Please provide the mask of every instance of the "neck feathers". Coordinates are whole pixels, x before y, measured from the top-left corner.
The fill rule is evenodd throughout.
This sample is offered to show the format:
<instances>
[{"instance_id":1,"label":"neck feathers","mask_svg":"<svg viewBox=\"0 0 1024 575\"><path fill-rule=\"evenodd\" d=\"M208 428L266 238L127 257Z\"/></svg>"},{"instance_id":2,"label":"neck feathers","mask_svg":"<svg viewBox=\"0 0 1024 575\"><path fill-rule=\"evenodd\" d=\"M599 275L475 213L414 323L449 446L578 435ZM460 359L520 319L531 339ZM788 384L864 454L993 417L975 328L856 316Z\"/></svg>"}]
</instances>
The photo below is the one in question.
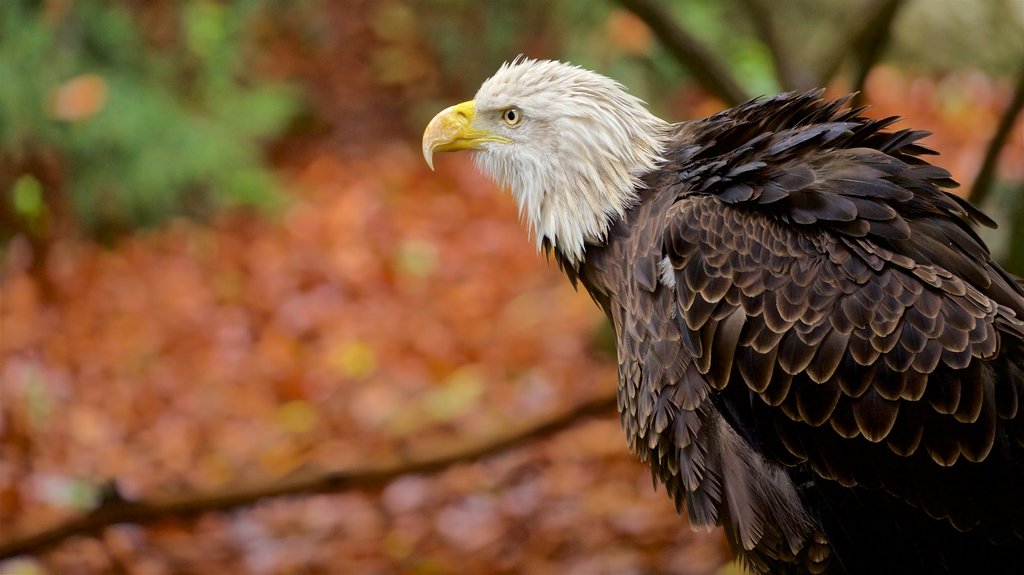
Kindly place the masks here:
<instances>
[{"instance_id":1,"label":"neck feathers","mask_svg":"<svg viewBox=\"0 0 1024 575\"><path fill-rule=\"evenodd\" d=\"M537 151L521 145L514 162L507 162L505 158L482 154L476 156L481 168L510 189L519 207L520 216L527 221L539 249L545 242L562 255L568 264L576 268L585 260L586 245L603 243L612 224L625 216L626 211L636 203L638 191L644 187L641 178L658 167L662 160L670 125L649 112L638 99L622 92L605 107L595 106L585 114L561 118L551 136L558 142L553 148Z\"/></svg>"}]
</instances>

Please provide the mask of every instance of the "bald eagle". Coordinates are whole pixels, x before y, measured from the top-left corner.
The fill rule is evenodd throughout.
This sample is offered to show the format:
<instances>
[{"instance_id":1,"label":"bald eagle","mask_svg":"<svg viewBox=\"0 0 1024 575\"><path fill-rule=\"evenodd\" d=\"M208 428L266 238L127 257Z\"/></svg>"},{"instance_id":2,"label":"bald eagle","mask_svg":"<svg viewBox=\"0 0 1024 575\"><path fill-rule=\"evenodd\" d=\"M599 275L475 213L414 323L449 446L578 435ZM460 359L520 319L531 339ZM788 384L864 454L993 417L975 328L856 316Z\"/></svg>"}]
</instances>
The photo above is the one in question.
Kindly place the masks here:
<instances>
[{"instance_id":1,"label":"bald eagle","mask_svg":"<svg viewBox=\"0 0 1024 575\"><path fill-rule=\"evenodd\" d=\"M740 560L755 573L1023 573L1024 559L1024 287L994 261L974 228L993 222L968 202L944 190L956 186L947 171L927 163L922 131L888 129L898 118L868 119L842 99L827 101L818 90L752 100L707 118L671 124L657 117L613 79L565 63L521 58L505 64L481 86L474 100L442 110L426 127L422 151L431 168L433 152L471 150L481 171L509 189L539 244L553 256L575 285L581 283L610 319L617 337L618 407L628 444L699 529L721 525Z\"/></svg>"}]
</instances>

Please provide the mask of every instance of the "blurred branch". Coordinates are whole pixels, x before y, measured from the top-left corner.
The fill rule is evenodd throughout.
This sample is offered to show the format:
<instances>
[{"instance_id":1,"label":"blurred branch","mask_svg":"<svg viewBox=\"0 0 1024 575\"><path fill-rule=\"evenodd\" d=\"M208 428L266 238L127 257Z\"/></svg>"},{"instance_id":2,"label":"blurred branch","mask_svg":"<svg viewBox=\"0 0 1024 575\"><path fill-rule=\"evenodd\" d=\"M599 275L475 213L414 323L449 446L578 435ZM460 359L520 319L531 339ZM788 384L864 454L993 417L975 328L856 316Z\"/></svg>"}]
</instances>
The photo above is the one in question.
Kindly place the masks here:
<instances>
[{"instance_id":1,"label":"blurred branch","mask_svg":"<svg viewBox=\"0 0 1024 575\"><path fill-rule=\"evenodd\" d=\"M821 87L827 85L838 72L842 64L851 52L859 52L866 53L869 43L880 37L888 37L891 24L904 0L876 0L864 10L866 17L862 18L850 18L851 24L845 33L841 33L832 50L828 51L819 66L816 84ZM868 63L873 65L873 61L869 59Z\"/></svg>"},{"instance_id":2,"label":"blurred branch","mask_svg":"<svg viewBox=\"0 0 1024 575\"><path fill-rule=\"evenodd\" d=\"M892 38L892 26L896 16L903 4L902 0L884 2L877 16L876 26L872 26L864 36L860 38L860 44L853 47L857 56L857 67L852 90L855 94L852 104L857 107L862 104L865 98L864 89L867 77L870 72L887 48Z\"/></svg>"},{"instance_id":3,"label":"blurred branch","mask_svg":"<svg viewBox=\"0 0 1024 575\"><path fill-rule=\"evenodd\" d=\"M781 35L774 18L772 8L766 0L743 0L745 5L755 26L759 36L771 53L776 77L783 90L802 90L816 87L813 75L793 54Z\"/></svg>"},{"instance_id":4,"label":"blurred branch","mask_svg":"<svg viewBox=\"0 0 1024 575\"><path fill-rule=\"evenodd\" d=\"M619 4L645 22L667 49L694 77L702 86L731 107L750 98L735 80L725 65L719 58L681 26L663 6L652 0L617 0Z\"/></svg>"},{"instance_id":5,"label":"blurred branch","mask_svg":"<svg viewBox=\"0 0 1024 575\"><path fill-rule=\"evenodd\" d=\"M1021 66L1018 72L1011 103L1000 119L999 123L986 151L982 164L971 188L969 199L978 206L986 199L990 192L995 178L995 173L1000 155L1008 140L1017 118L1024 107L1024 66Z\"/></svg>"},{"instance_id":6,"label":"blurred branch","mask_svg":"<svg viewBox=\"0 0 1024 575\"><path fill-rule=\"evenodd\" d=\"M493 456L547 437L573 426L585 418L613 413L616 403L615 393L591 399L565 412L537 420L512 433L481 443L458 446L425 457L381 467L313 473L260 485L240 487L205 493L196 493L151 500L126 500L117 493L116 487L111 487L99 506L86 515L31 535L12 538L0 544L0 560L40 551L75 536L94 535L111 525L125 523L142 524L170 518L185 518L213 511L223 511L245 506L269 497L331 493L379 488L399 477L415 474L436 474L455 465Z\"/></svg>"}]
</instances>

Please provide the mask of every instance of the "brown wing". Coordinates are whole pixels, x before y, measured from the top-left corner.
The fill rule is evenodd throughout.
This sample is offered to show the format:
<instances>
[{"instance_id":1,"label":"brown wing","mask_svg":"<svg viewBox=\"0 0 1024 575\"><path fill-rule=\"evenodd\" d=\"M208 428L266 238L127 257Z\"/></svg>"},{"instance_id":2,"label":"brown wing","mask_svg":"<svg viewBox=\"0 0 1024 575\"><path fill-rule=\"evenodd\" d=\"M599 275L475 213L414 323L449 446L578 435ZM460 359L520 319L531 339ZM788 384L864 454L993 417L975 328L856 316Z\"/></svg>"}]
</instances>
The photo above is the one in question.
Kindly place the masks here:
<instances>
[{"instance_id":1,"label":"brown wing","mask_svg":"<svg viewBox=\"0 0 1024 575\"><path fill-rule=\"evenodd\" d=\"M611 316L618 336L620 409L629 442L699 527L722 524L745 560L758 572L817 572L826 567L831 549L848 572L902 569L906 572L968 570L986 564L996 572L1014 572L1024 550L1024 436L1024 290L1021 283L993 263L972 225L992 223L970 204L939 189L954 185L945 171L923 162L922 131L882 132L895 119L869 120L808 92L752 102L707 119L678 126L677 145L663 169L648 176L640 204L612 229L606 245L591 247L578 277ZM1017 541L990 554L990 540Z\"/></svg>"},{"instance_id":2,"label":"brown wing","mask_svg":"<svg viewBox=\"0 0 1024 575\"><path fill-rule=\"evenodd\" d=\"M1024 477L1018 463L1024 443L1024 418L1017 414L1024 387L1024 295L1019 284L994 263L970 224L987 219L967 203L938 189L950 183L947 173L916 158L925 149L913 143L921 132L880 133L885 122L856 122L832 109L822 113L831 123L791 126L722 156L723 131L712 145L688 154L686 165L698 167L687 176L693 188L669 209L662 249L673 266L677 310L694 345L694 367L721 396L724 414L745 439L770 458L792 465L807 463L818 476L848 486L878 487L963 531L980 525L993 539L1024 538L1024 503L1019 486Z\"/></svg>"},{"instance_id":3,"label":"brown wing","mask_svg":"<svg viewBox=\"0 0 1024 575\"><path fill-rule=\"evenodd\" d=\"M685 504L694 527L724 526L745 562L757 572L787 572L779 569L793 563L821 564L829 554L783 468L759 455L722 416L707 377L694 368L692 357L700 345L691 331L683 329L675 291L660 282L657 253L650 250L664 232L665 205L657 201L638 206L631 214L630 222L617 230L606 248L590 251L581 279L609 314L616 329L619 364L619 409L630 448L651 466L655 479L663 482L680 510Z\"/></svg>"}]
</instances>

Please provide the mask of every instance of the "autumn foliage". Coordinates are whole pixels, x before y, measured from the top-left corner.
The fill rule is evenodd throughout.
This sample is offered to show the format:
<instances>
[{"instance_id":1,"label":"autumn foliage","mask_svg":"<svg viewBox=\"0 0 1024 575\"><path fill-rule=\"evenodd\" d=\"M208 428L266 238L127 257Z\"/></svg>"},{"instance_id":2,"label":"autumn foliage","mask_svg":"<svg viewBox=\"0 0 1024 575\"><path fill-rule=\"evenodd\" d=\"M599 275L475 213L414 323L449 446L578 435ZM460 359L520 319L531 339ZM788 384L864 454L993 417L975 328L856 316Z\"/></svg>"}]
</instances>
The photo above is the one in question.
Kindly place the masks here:
<instances>
[{"instance_id":1,"label":"autumn foliage","mask_svg":"<svg viewBox=\"0 0 1024 575\"><path fill-rule=\"evenodd\" d=\"M33 255L15 242L3 286L3 481L1 522L5 536L38 529L89 508L109 480L128 498L148 498L284 476L304 468L346 469L495 433L522 420L576 403L614 385L614 361L600 340L600 312L537 256L518 223L512 202L482 180L464 160L444 158L438 176L425 171L413 148L385 148L371 160L343 162L325 153L285 176L299 196L277 220L231 214L207 227L185 222L126 239L112 250L70 240L55 244L38 277L30 273ZM672 506L651 488L648 472L629 458L615 418L608 416L529 450L453 470L434 480L408 477L374 494L352 494L270 502L249 510L145 528L114 526L99 541L76 540L43 557L40 568L53 573L105 573L116 564L173 573L256 572L425 572L539 572L595 572L586 565L672 565L675 572L708 573L724 560L724 551L681 528Z\"/></svg>"},{"instance_id":2,"label":"autumn foliage","mask_svg":"<svg viewBox=\"0 0 1024 575\"><path fill-rule=\"evenodd\" d=\"M271 67L306 81L319 128L290 135L274 146L275 173L290 198L279 213L233 208L204 223L181 219L101 245L64 230L41 243L17 234L7 245L0 285L0 543L86 512L114 493L130 500L225 489L321 470L345 470L420 458L612 392L617 374L611 338L598 308L538 255L509 198L479 176L465 157L438 157L434 174L421 161L415 132L400 130L399 114L422 96L412 85L441 73L418 59L419 74L373 91L372 67L357 68L360 50L329 39L327 52L310 56L278 36L269 38ZM252 507L145 525L118 525L0 565L0 574L414 573L711 574L723 569L729 556L719 533L692 533L662 492L653 490L649 471L628 455L617 417L612 411L538 443L430 477L412 475L370 490L266 500ZM881 66L867 78L872 115L904 114L903 127L931 129L938 134L924 142L942 153L938 162L965 183L974 178L988 135L1010 97L1009 84L974 73L951 74L944 80L919 78ZM613 46L633 58L648 53L654 42L644 23L619 10L605 24ZM78 77L52 105L75 117L92 113L108 96L101 76ZM675 120L713 113L721 106L694 87L681 87L665 96ZM1024 137L1019 126L1003 154L1002 178L1024 181ZM331 49L355 62L339 67ZM354 144L364 144L361 156L347 153ZM352 36L371 34L366 24Z\"/></svg>"}]
</instances>

